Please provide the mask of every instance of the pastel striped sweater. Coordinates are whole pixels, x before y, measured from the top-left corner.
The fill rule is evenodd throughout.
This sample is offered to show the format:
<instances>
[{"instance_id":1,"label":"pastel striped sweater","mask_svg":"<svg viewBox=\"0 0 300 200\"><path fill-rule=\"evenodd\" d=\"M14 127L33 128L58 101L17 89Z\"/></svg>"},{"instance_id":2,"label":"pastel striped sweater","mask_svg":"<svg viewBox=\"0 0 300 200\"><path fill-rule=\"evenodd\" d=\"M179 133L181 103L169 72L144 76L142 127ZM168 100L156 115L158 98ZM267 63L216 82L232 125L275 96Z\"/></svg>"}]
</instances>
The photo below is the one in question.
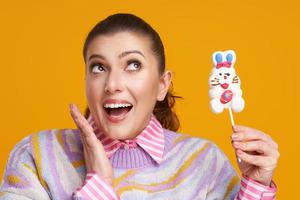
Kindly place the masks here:
<instances>
[{"instance_id":1,"label":"pastel striped sweater","mask_svg":"<svg viewBox=\"0 0 300 200\"><path fill-rule=\"evenodd\" d=\"M240 181L230 163L226 157L219 149L216 145L204 139L199 138L180 133L176 133L166 129L163 129L165 144L162 163L158 164L143 149L138 146L135 148L121 148L112 155L111 160L114 170L114 179L112 187L121 200L146 199L179 199L192 200L203 199L209 200L216 199L234 199L240 188ZM74 129L53 129L30 135L18 143L10 154L0 190L0 200L27 200L31 199L42 200L52 199L59 200L69 200L74 199L74 192L79 188L85 185L87 179L91 178L87 174L83 159L82 146L79 131ZM244 185L245 189L250 185Z\"/></svg>"}]
</instances>

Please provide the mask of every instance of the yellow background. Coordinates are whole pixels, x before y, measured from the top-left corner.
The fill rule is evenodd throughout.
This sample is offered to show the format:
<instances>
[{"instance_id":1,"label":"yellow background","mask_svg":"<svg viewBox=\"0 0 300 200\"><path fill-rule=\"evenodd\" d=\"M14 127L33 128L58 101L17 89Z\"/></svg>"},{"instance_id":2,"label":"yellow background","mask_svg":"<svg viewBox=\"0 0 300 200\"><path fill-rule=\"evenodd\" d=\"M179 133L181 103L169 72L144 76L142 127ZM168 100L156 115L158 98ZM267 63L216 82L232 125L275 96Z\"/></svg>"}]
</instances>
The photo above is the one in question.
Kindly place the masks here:
<instances>
[{"instance_id":1,"label":"yellow background","mask_svg":"<svg viewBox=\"0 0 300 200\"><path fill-rule=\"evenodd\" d=\"M214 50L235 49L237 56L236 68L242 82L242 88L246 102L246 109L241 113L233 114L237 123L261 129L272 136L279 144L281 155L274 178L279 188L278 199L294 199L299 187L299 158L298 154L299 140L299 83L300 7L298 1L266 1L262 0L252 1L149 1L73 1L29 1L2 1L0 9L0 30L1 94L0 171L1 177L9 153L17 142L28 134L45 129L75 127L69 115L68 104L74 102L83 110L86 104L84 88L84 65L81 53L84 39L89 30L100 20L109 15L118 12L129 12L140 16L152 25L160 34L166 49L167 66L174 72L174 84L176 94L185 97L177 103L177 109L182 125L181 132L210 139L222 148L236 167L235 159L230 142L231 131L228 112L217 115L211 113L208 106L208 77L212 67L211 55Z\"/></svg>"}]
</instances>

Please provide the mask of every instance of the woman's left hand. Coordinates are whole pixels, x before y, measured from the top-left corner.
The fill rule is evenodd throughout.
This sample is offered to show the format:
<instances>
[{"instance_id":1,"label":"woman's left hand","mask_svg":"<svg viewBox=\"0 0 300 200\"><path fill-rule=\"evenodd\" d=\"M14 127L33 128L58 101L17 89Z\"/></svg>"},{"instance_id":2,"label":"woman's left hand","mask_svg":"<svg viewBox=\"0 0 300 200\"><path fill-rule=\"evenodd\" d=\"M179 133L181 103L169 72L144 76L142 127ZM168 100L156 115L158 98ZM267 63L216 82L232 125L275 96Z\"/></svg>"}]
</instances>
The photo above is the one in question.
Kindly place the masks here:
<instances>
[{"instance_id":1,"label":"woman's left hand","mask_svg":"<svg viewBox=\"0 0 300 200\"><path fill-rule=\"evenodd\" d=\"M270 136L258 130L240 125L236 125L232 128L234 132L232 136L232 144L235 150L236 156L241 159L241 162L237 162L242 173L247 176L254 180L259 182L267 186L270 186L273 176L279 157L278 144L274 142Z\"/></svg>"}]
</instances>

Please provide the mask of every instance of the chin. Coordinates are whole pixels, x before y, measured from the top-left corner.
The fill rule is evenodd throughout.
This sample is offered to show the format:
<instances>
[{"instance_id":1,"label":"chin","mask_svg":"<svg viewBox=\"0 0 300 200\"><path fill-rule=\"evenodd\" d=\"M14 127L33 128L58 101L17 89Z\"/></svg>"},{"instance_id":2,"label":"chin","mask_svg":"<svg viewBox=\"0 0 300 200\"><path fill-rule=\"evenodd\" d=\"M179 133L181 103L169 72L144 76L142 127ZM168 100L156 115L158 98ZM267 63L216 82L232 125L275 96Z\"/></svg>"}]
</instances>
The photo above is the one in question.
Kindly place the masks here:
<instances>
[{"instance_id":1,"label":"chin","mask_svg":"<svg viewBox=\"0 0 300 200\"><path fill-rule=\"evenodd\" d=\"M131 131L127 129L126 130L124 126L117 126L119 127L114 127L110 129L109 128L108 134L109 132L108 136L114 139L122 140L131 139L135 138L135 135L131 134L135 131Z\"/></svg>"}]
</instances>

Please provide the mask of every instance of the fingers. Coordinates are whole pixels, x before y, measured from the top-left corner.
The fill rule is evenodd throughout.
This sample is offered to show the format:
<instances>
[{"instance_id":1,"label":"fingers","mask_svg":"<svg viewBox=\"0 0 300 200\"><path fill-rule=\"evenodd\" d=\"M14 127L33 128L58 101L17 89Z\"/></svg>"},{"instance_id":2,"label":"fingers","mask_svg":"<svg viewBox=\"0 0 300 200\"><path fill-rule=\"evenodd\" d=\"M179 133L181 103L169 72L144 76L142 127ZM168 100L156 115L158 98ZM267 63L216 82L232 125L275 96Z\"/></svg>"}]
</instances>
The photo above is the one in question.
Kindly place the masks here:
<instances>
[{"instance_id":1,"label":"fingers","mask_svg":"<svg viewBox=\"0 0 300 200\"><path fill-rule=\"evenodd\" d=\"M273 148L278 149L278 145L274 142L270 136L266 134L261 131L248 127L239 125L235 125L233 128L234 132L232 136L232 140L235 141L246 141L257 140L261 140L271 145Z\"/></svg>"},{"instance_id":2,"label":"fingers","mask_svg":"<svg viewBox=\"0 0 300 200\"><path fill-rule=\"evenodd\" d=\"M236 152L237 156L242 160L247 163L253 165L258 166L264 169L265 170L271 171L276 167L278 159L278 157L272 156L267 156L253 155L246 152L244 152L238 149Z\"/></svg>"},{"instance_id":3,"label":"fingers","mask_svg":"<svg viewBox=\"0 0 300 200\"><path fill-rule=\"evenodd\" d=\"M70 111L71 115L73 118L75 122L78 127L79 128L84 132L85 136L90 137L88 136L92 136L88 134L94 133L92 128L87 121L82 115L76 105L72 104L70 104Z\"/></svg>"},{"instance_id":4,"label":"fingers","mask_svg":"<svg viewBox=\"0 0 300 200\"><path fill-rule=\"evenodd\" d=\"M97 146L97 139L94 133L93 129L86 119L82 115L79 110L74 104L70 104L70 112L73 119L76 125L80 131L81 133L82 140L85 146L86 145L91 147L93 146Z\"/></svg>"},{"instance_id":5,"label":"fingers","mask_svg":"<svg viewBox=\"0 0 300 200\"><path fill-rule=\"evenodd\" d=\"M237 149L239 149L245 152L245 151L250 152L250 151L255 152L257 152L266 156L271 156L275 154L275 152L273 148L267 143L261 140L255 140L257 141L241 142L233 142L233 146Z\"/></svg>"},{"instance_id":6,"label":"fingers","mask_svg":"<svg viewBox=\"0 0 300 200\"><path fill-rule=\"evenodd\" d=\"M232 144L236 152L237 157L249 164L261 167L265 169L270 169L270 170L275 168L279 157L278 147L277 143L273 141L271 137L263 132L246 126L236 125L234 128L234 132L232 136Z\"/></svg>"}]
</instances>

